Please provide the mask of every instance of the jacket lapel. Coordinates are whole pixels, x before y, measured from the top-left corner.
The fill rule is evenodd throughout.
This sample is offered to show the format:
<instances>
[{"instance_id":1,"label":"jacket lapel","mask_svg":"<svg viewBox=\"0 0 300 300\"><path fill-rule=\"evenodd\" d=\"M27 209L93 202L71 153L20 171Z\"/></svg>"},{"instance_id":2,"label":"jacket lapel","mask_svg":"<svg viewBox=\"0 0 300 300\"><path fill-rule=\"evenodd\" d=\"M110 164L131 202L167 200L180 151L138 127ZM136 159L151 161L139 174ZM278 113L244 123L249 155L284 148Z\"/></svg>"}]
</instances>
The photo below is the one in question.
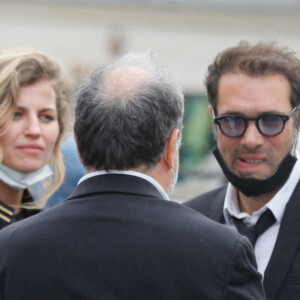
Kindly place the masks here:
<instances>
[{"instance_id":1,"label":"jacket lapel","mask_svg":"<svg viewBox=\"0 0 300 300\"><path fill-rule=\"evenodd\" d=\"M267 299L274 299L279 291L286 277L300 243L300 217L299 219L300 203L299 199L300 193L300 181L299 181L287 205L285 210L276 243L264 276L264 284L266 291Z\"/></svg>"},{"instance_id":2,"label":"jacket lapel","mask_svg":"<svg viewBox=\"0 0 300 300\"><path fill-rule=\"evenodd\" d=\"M216 190L215 192L210 195L210 199L207 201L211 204L208 208L206 215L210 218L220 223L224 224L225 222L223 211L225 196L227 188L227 185L224 186Z\"/></svg>"}]
</instances>

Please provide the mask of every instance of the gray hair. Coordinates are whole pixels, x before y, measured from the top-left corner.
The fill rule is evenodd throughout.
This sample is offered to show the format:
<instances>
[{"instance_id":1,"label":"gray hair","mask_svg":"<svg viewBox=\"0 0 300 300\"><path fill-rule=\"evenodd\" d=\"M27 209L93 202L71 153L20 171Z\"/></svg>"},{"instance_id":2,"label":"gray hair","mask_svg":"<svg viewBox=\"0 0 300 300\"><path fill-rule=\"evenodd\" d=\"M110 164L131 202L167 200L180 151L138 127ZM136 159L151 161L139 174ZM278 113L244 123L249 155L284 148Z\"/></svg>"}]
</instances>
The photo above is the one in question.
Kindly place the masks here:
<instances>
[{"instance_id":1,"label":"gray hair","mask_svg":"<svg viewBox=\"0 0 300 300\"><path fill-rule=\"evenodd\" d=\"M117 169L121 170L135 168L140 166L153 167L159 162L163 154L167 142L175 128L182 130L182 123L184 108L184 98L181 89L170 77L167 69L153 57L150 52L141 54L130 53L110 64L93 72L91 76L80 85L74 97L77 104L75 112L75 132L77 139L79 153L85 166L106 170ZM125 67L135 67L144 71L147 76L144 81L125 93L112 88L109 80L112 72Z\"/></svg>"}]
</instances>

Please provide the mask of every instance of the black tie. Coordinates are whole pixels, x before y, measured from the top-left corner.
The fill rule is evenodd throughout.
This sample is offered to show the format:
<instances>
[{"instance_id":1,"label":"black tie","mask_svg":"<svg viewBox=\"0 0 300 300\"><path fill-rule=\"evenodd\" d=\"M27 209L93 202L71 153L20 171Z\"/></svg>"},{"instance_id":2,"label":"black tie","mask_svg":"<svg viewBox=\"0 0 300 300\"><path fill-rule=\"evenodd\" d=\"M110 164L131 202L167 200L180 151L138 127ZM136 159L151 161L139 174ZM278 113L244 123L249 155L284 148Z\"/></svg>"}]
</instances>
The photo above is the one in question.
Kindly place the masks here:
<instances>
[{"instance_id":1,"label":"black tie","mask_svg":"<svg viewBox=\"0 0 300 300\"><path fill-rule=\"evenodd\" d=\"M256 224L252 226L247 227L242 220L243 219L238 219L234 217L232 217L233 221L237 228L240 234L245 235L249 239L253 246L253 248L255 244L258 237L263 233L271 226L275 223L276 219L270 209L267 209L259 218Z\"/></svg>"}]
</instances>

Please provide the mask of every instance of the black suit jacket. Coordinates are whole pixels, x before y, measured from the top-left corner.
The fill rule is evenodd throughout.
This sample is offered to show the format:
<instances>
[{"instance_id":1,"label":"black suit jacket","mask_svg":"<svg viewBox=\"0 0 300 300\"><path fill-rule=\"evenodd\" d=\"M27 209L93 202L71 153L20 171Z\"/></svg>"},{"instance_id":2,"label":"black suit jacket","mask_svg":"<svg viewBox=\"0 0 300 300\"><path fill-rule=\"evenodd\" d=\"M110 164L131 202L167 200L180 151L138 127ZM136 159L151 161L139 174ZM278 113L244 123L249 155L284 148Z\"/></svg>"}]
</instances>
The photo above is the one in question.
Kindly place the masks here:
<instances>
[{"instance_id":1,"label":"black suit jacket","mask_svg":"<svg viewBox=\"0 0 300 300\"><path fill-rule=\"evenodd\" d=\"M267 300L282 300L286 299L295 300L300 300L300 198L300 180L286 207L274 249L264 275L264 284ZM223 207L227 185L212 191L204 194L185 203L188 206L202 213L206 216L220 223L225 223L223 212Z\"/></svg>"},{"instance_id":2,"label":"black suit jacket","mask_svg":"<svg viewBox=\"0 0 300 300\"><path fill-rule=\"evenodd\" d=\"M79 184L69 198L62 204L23 221L18 222L0 231L0 299L11 300L44 300L93 299L97 300L172 299L197 300L220 299L265 299L260 276L255 268L256 264L252 249L247 239L212 221L193 210L171 201L162 200L159 193L149 182L134 176L110 174L90 178Z\"/></svg>"}]
</instances>

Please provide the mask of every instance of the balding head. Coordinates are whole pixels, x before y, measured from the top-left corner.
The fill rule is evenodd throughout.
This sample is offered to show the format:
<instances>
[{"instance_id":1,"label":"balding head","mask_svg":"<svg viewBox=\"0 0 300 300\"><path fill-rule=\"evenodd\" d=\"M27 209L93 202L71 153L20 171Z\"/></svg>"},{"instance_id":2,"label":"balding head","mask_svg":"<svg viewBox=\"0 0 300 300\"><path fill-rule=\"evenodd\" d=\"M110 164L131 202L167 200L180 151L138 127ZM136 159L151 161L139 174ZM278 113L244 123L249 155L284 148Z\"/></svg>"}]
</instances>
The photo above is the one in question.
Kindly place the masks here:
<instances>
[{"instance_id":1,"label":"balding head","mask_svg":"<svg viewBox=\"0 0 300 300\"><path fill-rule=\"evenodd\" d=\"M129 94L130 94L146 83L149 78L149 74L144 70L140 68L136 67L123 67L112 71L107 77L104 82L104 86L108 94L112 96L120 95L120 98L127 99Z\"/></svg>"}]
</instances>

